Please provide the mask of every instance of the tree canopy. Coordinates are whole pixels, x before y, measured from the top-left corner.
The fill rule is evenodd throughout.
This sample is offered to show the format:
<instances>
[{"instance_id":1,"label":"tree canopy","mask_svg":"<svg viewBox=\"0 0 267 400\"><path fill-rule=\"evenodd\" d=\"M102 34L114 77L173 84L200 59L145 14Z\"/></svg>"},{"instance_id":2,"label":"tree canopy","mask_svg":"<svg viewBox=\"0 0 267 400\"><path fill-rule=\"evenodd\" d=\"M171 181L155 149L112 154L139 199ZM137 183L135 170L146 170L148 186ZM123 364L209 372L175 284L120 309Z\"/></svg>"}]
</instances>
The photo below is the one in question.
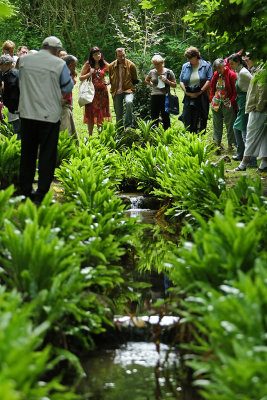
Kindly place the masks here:
<instances>
[{"instance_id":1,"label":"tree canopy","mask_svg":"<svg viewBox=\"0 0 267 400\"><path fill-rule=\"evenodd\" d=\"M2 1L0 1L0 18L5 18L9 17L13 14L14 10L13 6L6 0Z\"/></svg>"},{"instance_id":2,"label":"tree canopy","mask_svg":"<svg viewBox=\"0 0 267 400\"><path fill-rule=\"evenodd\" d=\"M259 2L252 0L190 0L191 7L187 11L184 20L195 29L205 31L210 37L210 45L218 49L224 49L235 43L237 49L244 48L252 53L259 58L266 58L267 48L266 39L267 17L267 0L263 0ZM154 7L157 12L160 12L174 9L178 7L180 8L189 4L188 0L142 0L141 4L143 8L150 8ZM191 9L194 5L194 10Z\"/></svg>"}]
</instances>

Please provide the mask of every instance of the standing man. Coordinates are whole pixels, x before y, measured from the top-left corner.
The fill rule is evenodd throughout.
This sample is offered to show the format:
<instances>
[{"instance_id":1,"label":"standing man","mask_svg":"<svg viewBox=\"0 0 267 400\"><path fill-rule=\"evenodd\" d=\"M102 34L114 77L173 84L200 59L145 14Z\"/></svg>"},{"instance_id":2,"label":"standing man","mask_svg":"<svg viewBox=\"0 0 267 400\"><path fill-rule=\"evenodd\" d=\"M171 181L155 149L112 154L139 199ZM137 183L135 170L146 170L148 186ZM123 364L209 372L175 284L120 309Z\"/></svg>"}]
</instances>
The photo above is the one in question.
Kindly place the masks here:
<instances>
[{"instance_id":1,"label":"standing man","mask_svg":"<svg viewBox=\"0 0 267 400\"><path fill-rule=\"evenodd\" d=\"M73 82L70 76L70 71L64 61L58 57L59 53L62 48L62 43L56 36L50 36L45 39L39 52L21 57L20 62L20 93L19 110L21 121L21 153L20 176L20 183L22 194L32 199L36 204L40 204L48 190L53 179L56 162L57 147L62 106L62 93L71 93L73 86ZM38 149L39 147L39 163L38 167L39 173L38 188L34 194L32 188L36 167Z\"/></svg>"},{"instance_id":2,"label":"standing man","mask_svg":"<svg viewBox=\"0 0 267 400\"><path fill-rule=\"evenodd\" d=\"M131 128L133 120L133 105L135 86L138 82L137 75L137 70L135 64L126 58L125 49L123 48L117 48L115 52L116 60L111 63L109 67L109 74L111 86L111 94L113 98L114 108L116 116L116 123L120 126L126 128ZM123 122L123 109L125 105L125 117Z\"/></svg>"}]
</instances>

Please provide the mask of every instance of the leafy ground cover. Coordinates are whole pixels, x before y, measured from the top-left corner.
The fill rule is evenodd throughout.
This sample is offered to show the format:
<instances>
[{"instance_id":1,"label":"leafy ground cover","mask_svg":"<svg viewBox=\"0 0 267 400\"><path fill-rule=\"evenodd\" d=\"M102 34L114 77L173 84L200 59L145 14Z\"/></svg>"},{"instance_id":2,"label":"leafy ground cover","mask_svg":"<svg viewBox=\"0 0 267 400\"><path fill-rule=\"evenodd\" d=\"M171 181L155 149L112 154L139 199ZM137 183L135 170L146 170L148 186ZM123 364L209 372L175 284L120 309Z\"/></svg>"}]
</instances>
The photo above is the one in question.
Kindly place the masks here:
<instances>
[{"instance_id":1,"label":"leafy ground cover","mask_svg":"<svg viewBox=\"0 0 267 400\"><path fill-rule=\"evenodd\" d=\"M21 393L29 399L40 399L46 396L55 399L76 398L66 392L59 377L43 384L50 372L63 359L75 366L77 375L83 373L77 356L86 349L93 348L94 337L105 330L111 323L114 312L130 312L132 301L140 302L140 290L148 285L135 279L137 272L154 270L165 274L171 284L170 295L161 311L181 316L177 345L183 349L185 362L194 370L195 382L206 399L264 399L266 382L262 373L266 368L266 251L266 199L263 194L266 178L249 169L235 180L226 173L224 160L235 166L230 154L216 155L211 138L211 120L206 135L198 136L186 132L176 117L172 117L172 128L165 132L160 128L153 129L149 121L137 120L137 128L126 135L118 131L113 123L105 123L100 131L95 128L94 135L90 138L82 121L82 110L76 106L77 92L75 87L74 98L74 113L80 141L79 146L65 133L60 133L56 179L51 190L39 208L15 195L13 185L17 184L20 144L11 137L8 126L2 129L0 145L0 273L1 285L0 308L7 331L12 331L19 342L27 330L25 345L29 352L16 364L22 369L34 359L39 367L30 386L24 387L29 375L25 373L15 387L12 382L13 371L5 369L13 355L13 349L5 350L6 358L0 358L0 378L5 398L21 398ZM158 215L159 226L154 231L155 244L149 248L143 239L142 226L133 218L126 217L124 204L117 194L130 187L156 197L161 205ZM35 332L40 332L39 339L35 339Z\"/></svg>"}]
</instances>

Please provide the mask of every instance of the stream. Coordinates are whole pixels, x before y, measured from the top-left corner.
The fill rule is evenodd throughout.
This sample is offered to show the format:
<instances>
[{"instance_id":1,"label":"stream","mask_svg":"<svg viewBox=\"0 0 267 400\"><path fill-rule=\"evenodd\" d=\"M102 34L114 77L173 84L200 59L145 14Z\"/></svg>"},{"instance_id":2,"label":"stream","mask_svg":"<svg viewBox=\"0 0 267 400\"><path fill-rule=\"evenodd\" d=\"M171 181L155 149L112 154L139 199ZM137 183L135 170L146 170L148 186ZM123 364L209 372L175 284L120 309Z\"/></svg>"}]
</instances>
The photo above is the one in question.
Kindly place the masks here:
<instances>
[{"instance_id":1,"label":"stream","mask_svg":"<svg viewBox=\"0 0 267 400\"><path fill-rule=\"evenodd\" d=\"M177 322L177 318L165 317L160 321L158 316L146 317L137 317L121 316L114 319L115 331L111 335L107 334L100 338L97 350L90 352L82 362L86 376L80 384L80 390L86 396L86 400L163 400L167 399L190 400L200 400L195 389L187 381L187 377L180 364L180 354L170 345L171 339L169 332ZM125 212L128 217L140 217L140 222L152 226L156 224L155 216L160 204L155 200L136 193L129 193L120 195L123 202L129 206ZM151 287L148 292L152 303L160 298L165 298L164 283L164 277L152 271L148 274ZM161 329L168 334L156 338L155 327L161 325ZM151 241L154 239L151 234Z\"/></svg>"},{"instance_id":2,"label":"stream","mask_svg":"<svg viewBox=\"0 0 267 400\"><path fill-rule=\"evenodd\" d=\"M163 400L167 399L190 400L198 400L196 393L189 385L182 385L179 381L179 356L175 351L171 350L169 345L161 344L159 353L157 352L155 343L143 342L132 342L130 341L116 348L102 349L92 353L83 364L84 369L88 378L83 381L83 391L86 392L86 399L95 400Z\"/></svg>"},{"instance_id":3,"label":"stream","mask_svg":"<svg viewBox=\"0 0 267 400\"><path fill-rule=\"evenodd\" d=\"M129 206L129 207L125 212L127 216L132 217L140 217L141 221L145 224L155 224L155 216L158 210L158 202L153 199L144 197L143 195L139 195L135 193L128 193L120 196L123 202Z\"/></svg>"}]
</instances>

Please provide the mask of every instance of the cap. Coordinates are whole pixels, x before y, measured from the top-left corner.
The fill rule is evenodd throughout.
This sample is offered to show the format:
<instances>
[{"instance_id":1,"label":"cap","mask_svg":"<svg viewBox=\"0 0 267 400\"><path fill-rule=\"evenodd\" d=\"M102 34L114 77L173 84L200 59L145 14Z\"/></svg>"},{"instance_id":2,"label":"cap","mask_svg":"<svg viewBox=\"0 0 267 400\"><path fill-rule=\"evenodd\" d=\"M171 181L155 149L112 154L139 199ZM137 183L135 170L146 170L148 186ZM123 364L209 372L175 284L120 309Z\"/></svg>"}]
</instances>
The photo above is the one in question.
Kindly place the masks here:
<instances>
[{"instance_id":1,"label":"cap","mask_svg":"<svg viewBox=\"0 0 267 400\"><path fill-rule=\"evenodd\" d=\"M42 44L42 46L48 46L58 48L62 48L62 44L61 40L54 36L50 36L45 39L44 40Z\"/></svg>"}]
</instances>

